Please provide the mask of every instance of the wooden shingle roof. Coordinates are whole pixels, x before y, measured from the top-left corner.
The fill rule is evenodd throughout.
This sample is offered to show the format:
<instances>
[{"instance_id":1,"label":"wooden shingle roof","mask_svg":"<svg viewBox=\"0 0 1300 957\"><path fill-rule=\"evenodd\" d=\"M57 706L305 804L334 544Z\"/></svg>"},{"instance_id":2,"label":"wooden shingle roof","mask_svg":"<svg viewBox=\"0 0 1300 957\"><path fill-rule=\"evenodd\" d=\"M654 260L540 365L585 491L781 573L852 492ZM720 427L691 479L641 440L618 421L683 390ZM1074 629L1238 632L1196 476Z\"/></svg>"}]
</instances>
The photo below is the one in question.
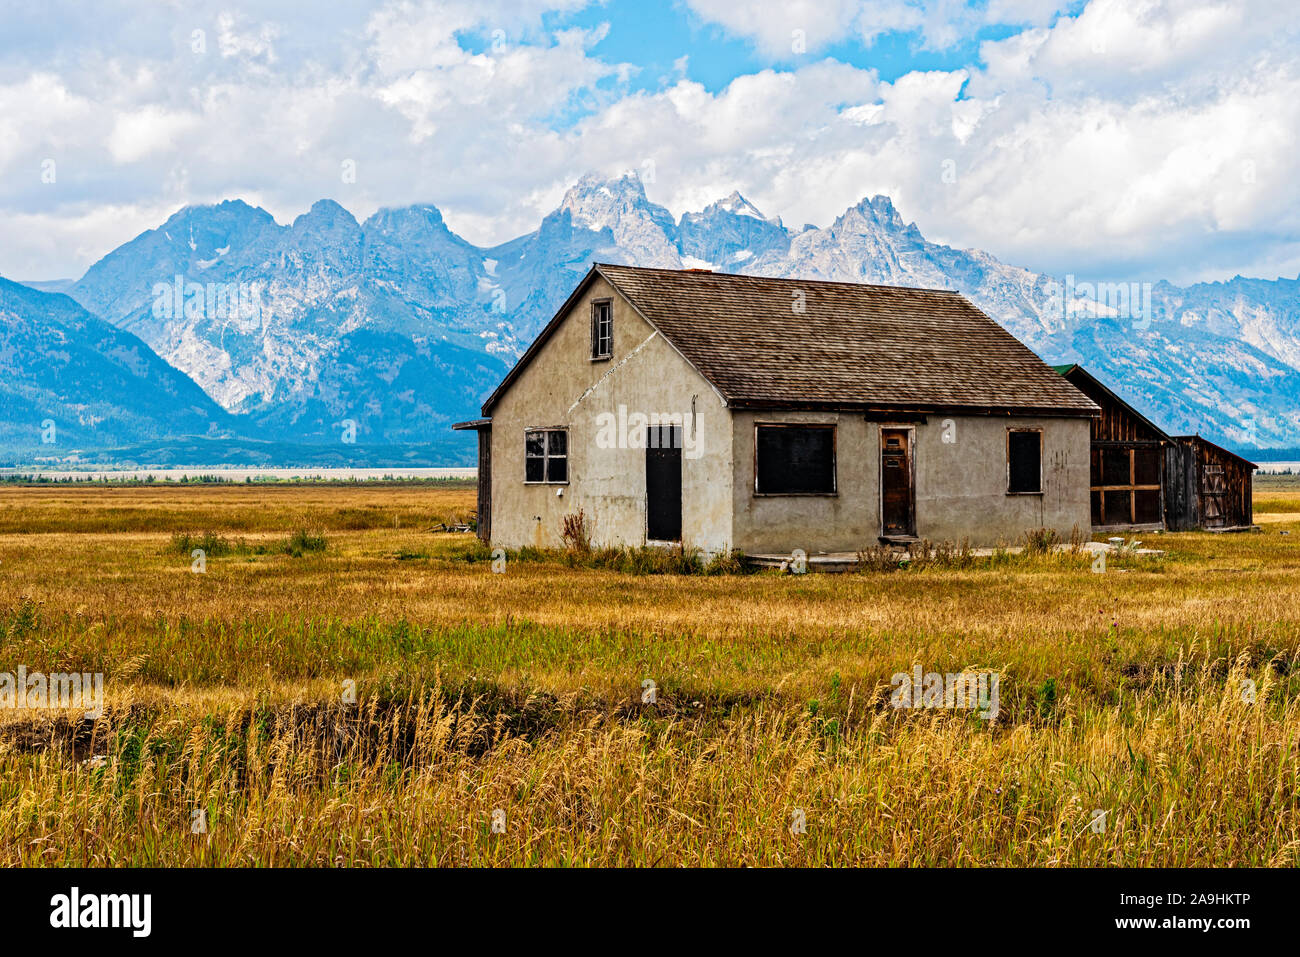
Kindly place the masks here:
<instances>
[{"instance_id":1,"label":"wooden shingle roof","mask_svg":"<svg viewBox=\"0 0 1300 957\"><path fill-rule=\"evenodd\" d=\"M602 276L736 408L854 408L924 412L959 411L1092 416L1098 407L1003 328L956 292L863 284L781 279L699 271L638 268L598 263L483 408L486 413L594 275Z\"/></svg>"}]
</instances>

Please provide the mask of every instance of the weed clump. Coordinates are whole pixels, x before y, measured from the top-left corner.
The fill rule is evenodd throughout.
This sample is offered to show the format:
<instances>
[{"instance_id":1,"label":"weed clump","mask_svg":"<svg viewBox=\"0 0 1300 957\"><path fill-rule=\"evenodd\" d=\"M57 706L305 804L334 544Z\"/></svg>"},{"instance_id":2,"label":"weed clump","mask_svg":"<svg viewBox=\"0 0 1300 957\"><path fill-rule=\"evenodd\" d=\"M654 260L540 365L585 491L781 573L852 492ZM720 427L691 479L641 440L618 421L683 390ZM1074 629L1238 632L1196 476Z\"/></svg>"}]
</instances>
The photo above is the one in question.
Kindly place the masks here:
<instances>
[{"instance_id":1,"label":"weed clump","mask_svg":"<svg viewBox=\"0 0 1300 957\"><path fill-rule=\"evenodd\" d=\"M242 550L246 547L242 540L233 540L222 536L212 531L205 531L200 533L180 532L172 534L171 547L173 551L188 556L195 550L202 550L207 557L218 557L231 554Z\"/></svg>"},{"instance_id":2,"label":"weed clump","mask_svg":"<svg viewBox=\"0 0 1300 957\"><path fill-rule=\"evenodd\" d=\"M1057 532L1053 529L1043 527L1027 531L1024 535L1024 553L1030 555L1046 555L1052 552L1060 542L1060 538Z\"/></svg>"},{"instance_id":3,"label":"weed clump","mask_svg":"<svg viewBox=\"0 0 1300 957\"><path fill-rule=\"evenodd\" d=\"M299 528L290 535L283 547L283 551L292 557L301 557L308 552L323 552L327 546L327 540L322 530Z\"/></svg>"}]
</instances>

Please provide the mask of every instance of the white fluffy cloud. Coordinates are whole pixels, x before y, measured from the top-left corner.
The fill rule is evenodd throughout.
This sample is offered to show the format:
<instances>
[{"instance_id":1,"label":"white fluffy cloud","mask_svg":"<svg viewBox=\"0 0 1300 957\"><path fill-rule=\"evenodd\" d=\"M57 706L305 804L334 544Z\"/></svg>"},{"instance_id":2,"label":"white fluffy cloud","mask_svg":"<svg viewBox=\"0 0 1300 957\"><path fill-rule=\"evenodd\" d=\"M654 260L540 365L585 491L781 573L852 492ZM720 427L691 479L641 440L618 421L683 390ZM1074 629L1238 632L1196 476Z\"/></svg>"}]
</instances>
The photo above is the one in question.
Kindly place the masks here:
<instances>
[{"instance_id":1,"label":"white fluffy cloud","mask_svg":"<svg viewBox=\"0 0 1300 957\"><path fill-rule=\"evenodd\" d=\"M1291 146L1300 127L1300 48L1290 14L1264 2L1227 4L1212 0L1093 0L1072 16L1060 16L1053 0L991 0L978 6L898 0L734 4L691 0L693 14L746 38L773 63L714 91L689 78L689 63L680 62L658 88L634 88L635 67L597 55L598 43L621 25L578 29L546 15L583 6L584 0L343 3L302 16L204 0L183 14L147 16L129 0L107 0L79 33L53 35L28 13L0 48L0 220L0 274L27 279L77 275L93 260L183 204L240 196L258 200L284 221L327 195L362 217L381 205L434 202L452 226L477 243L501 241L533 227L584 171L643 170L650 196L679 213L737 189L790 224L826 223L865 195L884 191L929 236L1043 270L1113 277L1220 278L1238 272L1271 276L1300 269L1300 165ZM827 45L910 29L918 44L947 47L989 23L1027 24L958 69L914 72L885 83L873 71L821 58ZM805 30L806 54L790 57L791 30ZM50 160L59 173L53 184L41 178ZM357 179L346 183L340 172L350 161Z\"/></svg>"},{"instance_id":2,"label":"white fluffy cloud","mask_svg":"<svg viewBox=\"0 0 1300 957\"><path fill-rule=\"evenodd\" d=\"M118 114L106 145L113 159L120 163L134 162L156 153L173 150L184 135L196 129L202 120L194 113L173 111L157 105L149 105Z\"/></svg>"},{"instance_id":3,"label":"white fluffy cloud","mask_svg":"<svg viewBox=\"0 0 1300 957\"><path fill-rule=\"evenodd\" d=\"M815 52L835 42L854 41L869 43L883 35L899 31L917 31L924 47L941 50L966 39L981 27L998 24L1038 25L1047 23L1055 13L1067 4L1061 0L993 0L987 3L969 4L962 0L750 0L741 4L731 0L686 0L689 7L699 18L719 25L734 34L753 40L763 54L785 60L805 52Z\"/></svg>"}]
</instances>

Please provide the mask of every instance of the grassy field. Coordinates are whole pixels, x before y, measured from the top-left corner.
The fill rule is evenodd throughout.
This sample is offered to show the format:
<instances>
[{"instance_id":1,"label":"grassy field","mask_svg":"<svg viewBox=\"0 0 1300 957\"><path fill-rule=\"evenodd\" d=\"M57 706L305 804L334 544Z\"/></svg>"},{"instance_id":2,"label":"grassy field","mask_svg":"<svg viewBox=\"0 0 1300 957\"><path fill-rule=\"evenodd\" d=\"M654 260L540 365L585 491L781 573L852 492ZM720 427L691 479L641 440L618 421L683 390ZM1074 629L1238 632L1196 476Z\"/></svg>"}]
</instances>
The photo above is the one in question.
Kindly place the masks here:
<instances>
[{"instance_id":1,"label":"grassy field","mask_svg":"<svg viewBox=\"0 0 1300 957\"><path fill-rule=\"evenodd\" d=\"M508 555L502 573L472 536L433 530L473 514L469 484L131 487L0 486L0 671L104 673L107 708L101 717L0 708L0 865L402 865L641 864L664 865L1296 865L1300 841L1300 481L1258 477L1255 534L1146 536L1164 555L1112 557L1099 575L1085 554L1011 555L849 575L631 574L562 555ZM926 672L992 671L1000 678L997 718L985 721L969 709L893 709L890 677L920 666ZM205 550L204 572L194 572L193 548Z\"/></svg>"}]
</instances>

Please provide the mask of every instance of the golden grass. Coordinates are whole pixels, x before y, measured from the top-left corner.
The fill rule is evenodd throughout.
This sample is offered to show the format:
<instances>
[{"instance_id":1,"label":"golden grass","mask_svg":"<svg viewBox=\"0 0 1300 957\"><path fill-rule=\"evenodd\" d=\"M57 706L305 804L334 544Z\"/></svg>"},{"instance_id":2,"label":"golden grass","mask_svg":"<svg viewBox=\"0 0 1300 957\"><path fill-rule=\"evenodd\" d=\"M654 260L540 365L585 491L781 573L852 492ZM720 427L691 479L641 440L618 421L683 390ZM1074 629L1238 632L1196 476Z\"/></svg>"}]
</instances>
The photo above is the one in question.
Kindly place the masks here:
<instances>
[{"instance_id":1,"label":"golden grass","mask_svg":"<svg viewBox=\"0 0 1300 957\"><path fill-rule=\"evenodd\" d=\"M1146 536L1166 557L1117 559L1099 576L1080 558L1053 556L983 567L831 576L635 576L544 561L513 561L497 575L471 537L425 530L473 511L469 486L0 488L0 670L103 671L109 711L94 724L71 716L0 710L0 864L972 864L1293 865L1300 835L1296 808L1300 621L1300 489L1258 480L1261 534ZM1001 677L1000 715L991 723L962 711L890 709L890 676L918 664L928 671L995 670ZM207 531L251 544L282 542L296 528L325 529L323 553L242 547L194 574L172 535ZM789 831L796 808L806 816L806 834ZM1089 827L1094 809L1107 812L1104 831ZM656 682L656 701L642 702L644 680ZM505 833L492 832L494 810L505 812ZM207 831L192 833L201 807Z\"/></svg>"}]
</instances>

